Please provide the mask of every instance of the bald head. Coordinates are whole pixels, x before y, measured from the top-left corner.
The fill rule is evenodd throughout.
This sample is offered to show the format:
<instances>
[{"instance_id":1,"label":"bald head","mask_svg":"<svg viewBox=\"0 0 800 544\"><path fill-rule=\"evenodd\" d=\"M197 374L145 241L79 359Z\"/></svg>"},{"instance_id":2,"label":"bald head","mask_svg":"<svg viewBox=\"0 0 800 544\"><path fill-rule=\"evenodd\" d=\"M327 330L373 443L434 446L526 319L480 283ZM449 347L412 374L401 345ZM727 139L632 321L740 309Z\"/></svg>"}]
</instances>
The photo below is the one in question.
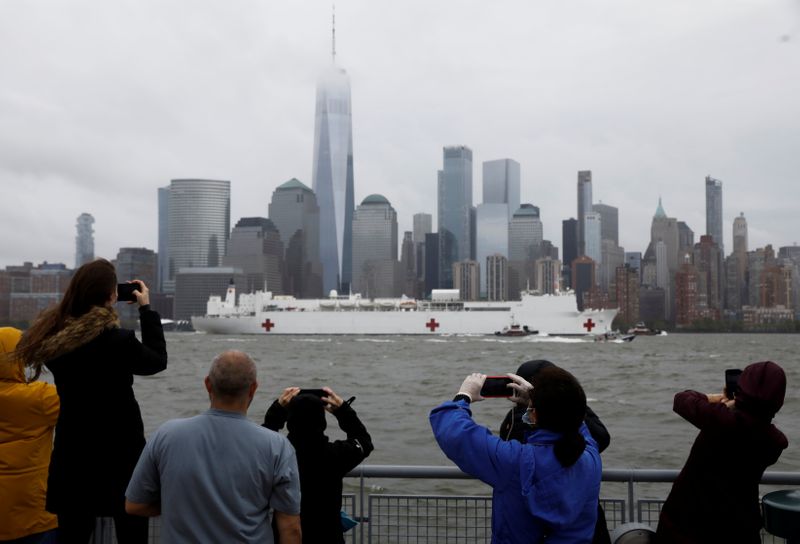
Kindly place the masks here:
<instances>
[{"instance_id":1,"label":"bald head","mask_svg":"<svg viewBox=\"0 0 800 544\"><path fill-rule=\"evenodd\" d=\"M213 398L226 402L246 400L251 398L257 384L257 373L255 364L249 355L241 351L231 350L219 354L213 361L206 382L208 388Z\"/></svg>"}]
</instances>

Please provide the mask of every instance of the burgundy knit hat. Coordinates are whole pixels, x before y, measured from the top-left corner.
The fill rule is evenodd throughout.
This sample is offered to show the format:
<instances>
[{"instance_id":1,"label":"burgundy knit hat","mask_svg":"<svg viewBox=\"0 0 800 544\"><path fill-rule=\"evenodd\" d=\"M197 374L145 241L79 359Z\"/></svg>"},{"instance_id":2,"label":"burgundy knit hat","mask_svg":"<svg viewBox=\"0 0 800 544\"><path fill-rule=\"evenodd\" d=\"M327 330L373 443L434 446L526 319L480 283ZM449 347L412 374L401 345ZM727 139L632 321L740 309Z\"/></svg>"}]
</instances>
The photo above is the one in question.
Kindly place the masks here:
<instances>
[{"instance_id":1,"label":"burgundy knit hat","mask_svg":"<svg viewBox=\"0 0 800 544\"><path fill-rule=\"evenodd\" d=\"M786 388L786 378L783 369L775 363L770 361L766 361L749 364L740 375L738 383L739 389L736 395L736 406L740 409L762 419L771 420L783 405Z\"/></svg>"}]
</instances>

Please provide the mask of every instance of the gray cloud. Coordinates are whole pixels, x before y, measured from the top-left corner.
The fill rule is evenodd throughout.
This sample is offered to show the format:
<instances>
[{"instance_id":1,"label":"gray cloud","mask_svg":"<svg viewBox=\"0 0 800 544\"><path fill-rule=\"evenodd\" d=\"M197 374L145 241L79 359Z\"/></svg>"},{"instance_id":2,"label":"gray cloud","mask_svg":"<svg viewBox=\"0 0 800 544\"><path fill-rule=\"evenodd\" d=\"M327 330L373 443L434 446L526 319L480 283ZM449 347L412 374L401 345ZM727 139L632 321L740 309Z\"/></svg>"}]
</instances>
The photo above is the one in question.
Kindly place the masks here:
<instances>
[{"instance_id":1,"label":"gray cloud","mask_svg":"<svg viewBox=\"0 0 800 544\"><path fill-rule=\"evenodd\" d=\"M593 169L595 199L620 207L621 243L629 250L644 250L659 194L668 214L688 222L698 235L705 231L703 178L708 174L723 180L727 247L733 218L742 210L749 221L751 247L795 242L798 171L800 64L800 2L776 1L642 3L632 0L559 2L375 2L357 0L337 4L337 60L352 75L356 198L382 192L398 211L402 229L409 229L413 212L435 212L436 178L443 145L466 144L473 148L475 201L480 202L480 161L512 156L522 164L523 198L542 208L546 237L561 245L560 220L575 215L576 170ZM156 246L156 188L180 177L206 177L232 180L232 221L244 215L265 215L272 190L292 176L310 184L315 78L330 61L330 6L329 2L161 1L31 0L0 3L0 182L0 225L7 234L0 249L0 266L47 259L73 263L75 218L84 210L96 216L96 253L113 257L120 246Z\"/></svg>"}]
</instances>

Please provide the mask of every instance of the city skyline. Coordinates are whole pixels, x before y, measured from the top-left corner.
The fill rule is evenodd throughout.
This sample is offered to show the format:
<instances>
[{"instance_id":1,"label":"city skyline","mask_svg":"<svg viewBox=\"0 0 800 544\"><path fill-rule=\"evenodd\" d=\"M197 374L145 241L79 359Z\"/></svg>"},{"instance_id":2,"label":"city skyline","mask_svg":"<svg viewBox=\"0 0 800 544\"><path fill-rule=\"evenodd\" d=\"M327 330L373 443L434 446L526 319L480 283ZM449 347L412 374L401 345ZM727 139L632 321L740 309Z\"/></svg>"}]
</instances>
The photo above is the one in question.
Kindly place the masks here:
<instances>
[{"instance_id":1,"label":"city skyline","mask_svg":"<svg viewBox=\"0 0 800 544\"><path fill-rule=\"evenodd\" d=\"M724 181L723 244L729 254L733 221L742 211L748 219L750 248L791 245L796 239L797 156L800 78L794 67L800 59L800 6L797 2L676 4L655 7L619 0L603 6L529 6L522 2L451 9L412 2L389 15L382 7L358 1L337 6L337 56L352 78L355 202L373 193L383 194L398 212L399 231L409 230L415 213L436 214L436 176L443 146L467 145L473 152L473 202L482 202L482 162L510 157L521 164L521 200L540 207L545 237L561 248L561 220L576 216L574 185L578 170L592 170L593 200L619 208L619 244L628 251L645 251L659 195L670 216L687 223L698 236L705 231L704 179L708 175ZM309 7L245 4L234 12L212 3L136 4L125 10L92 0L67 6L47 2L49 10L23 4L3 5L0 20L0 65L7 77L0 100L0 184L13 190L0 206L3 228L27 235L7 239L0 250L0 267L28 261L73 262L75 217L86 211L95 217L95 255L112 258L120 247L157 247L157 190L173 179L196 177L231 180L231 219L265 215L271 193L291 177L311 186L315 81L330 62L330 4L318 2ZM47 43L29 36L49 36ZM182 25L188 11L192 24Z\"/></svg>"}]
</instances>

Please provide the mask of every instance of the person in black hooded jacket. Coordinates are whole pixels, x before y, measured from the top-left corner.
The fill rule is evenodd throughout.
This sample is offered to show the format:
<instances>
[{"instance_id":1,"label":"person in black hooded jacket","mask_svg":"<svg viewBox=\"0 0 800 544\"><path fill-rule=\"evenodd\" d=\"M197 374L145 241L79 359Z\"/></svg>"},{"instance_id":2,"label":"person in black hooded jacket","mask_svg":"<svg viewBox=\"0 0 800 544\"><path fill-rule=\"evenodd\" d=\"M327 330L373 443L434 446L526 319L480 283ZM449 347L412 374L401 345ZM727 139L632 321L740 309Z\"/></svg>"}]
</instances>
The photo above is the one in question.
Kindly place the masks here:
<instances>
[{"instance_id":1,"label":"person in black hooded jacket","mask_svg":"<svg viewBox=\"0 0 800 544\"><path fill-rule=\"evenodd\" d=\"M502 440L515 440L522 443L526 443L525 434L532 430L531 426L524 422L525 408L516 405L507 413L501 425L499 435ZM585 418L584 420L591 435L597 443L600 454L610 445L610 436L605 426L591 408L587 404ZM515 373L529 382L533 382L534 377L544 368L555 367L555 363L545 360L534 360L523 363ZM598 517L592 544L610 544L610 536L602 507L598 503Z\"/></svg>"},{"instance_id":2,"label":"person in black hooded jacket","mask_svg":"<svg viewBox=\"0 0 800 544\"><path fill-rule=\"evenodd\" d=\"M265 415L263 426L274 431L280 431L286 423L288 430L288 439L296 450L301 489L301 520L302 536L304 544L344 544L341 516L343 477L365 459L374 448L369 434L351 406L354 397L346 402L328 387L323 388L325 396L306 393L300 394L300 387L288 387L272 405ZM327 427L325 411L334 415L348 438L331 442L324 432Z\"/></svg>"}]
</instances>

